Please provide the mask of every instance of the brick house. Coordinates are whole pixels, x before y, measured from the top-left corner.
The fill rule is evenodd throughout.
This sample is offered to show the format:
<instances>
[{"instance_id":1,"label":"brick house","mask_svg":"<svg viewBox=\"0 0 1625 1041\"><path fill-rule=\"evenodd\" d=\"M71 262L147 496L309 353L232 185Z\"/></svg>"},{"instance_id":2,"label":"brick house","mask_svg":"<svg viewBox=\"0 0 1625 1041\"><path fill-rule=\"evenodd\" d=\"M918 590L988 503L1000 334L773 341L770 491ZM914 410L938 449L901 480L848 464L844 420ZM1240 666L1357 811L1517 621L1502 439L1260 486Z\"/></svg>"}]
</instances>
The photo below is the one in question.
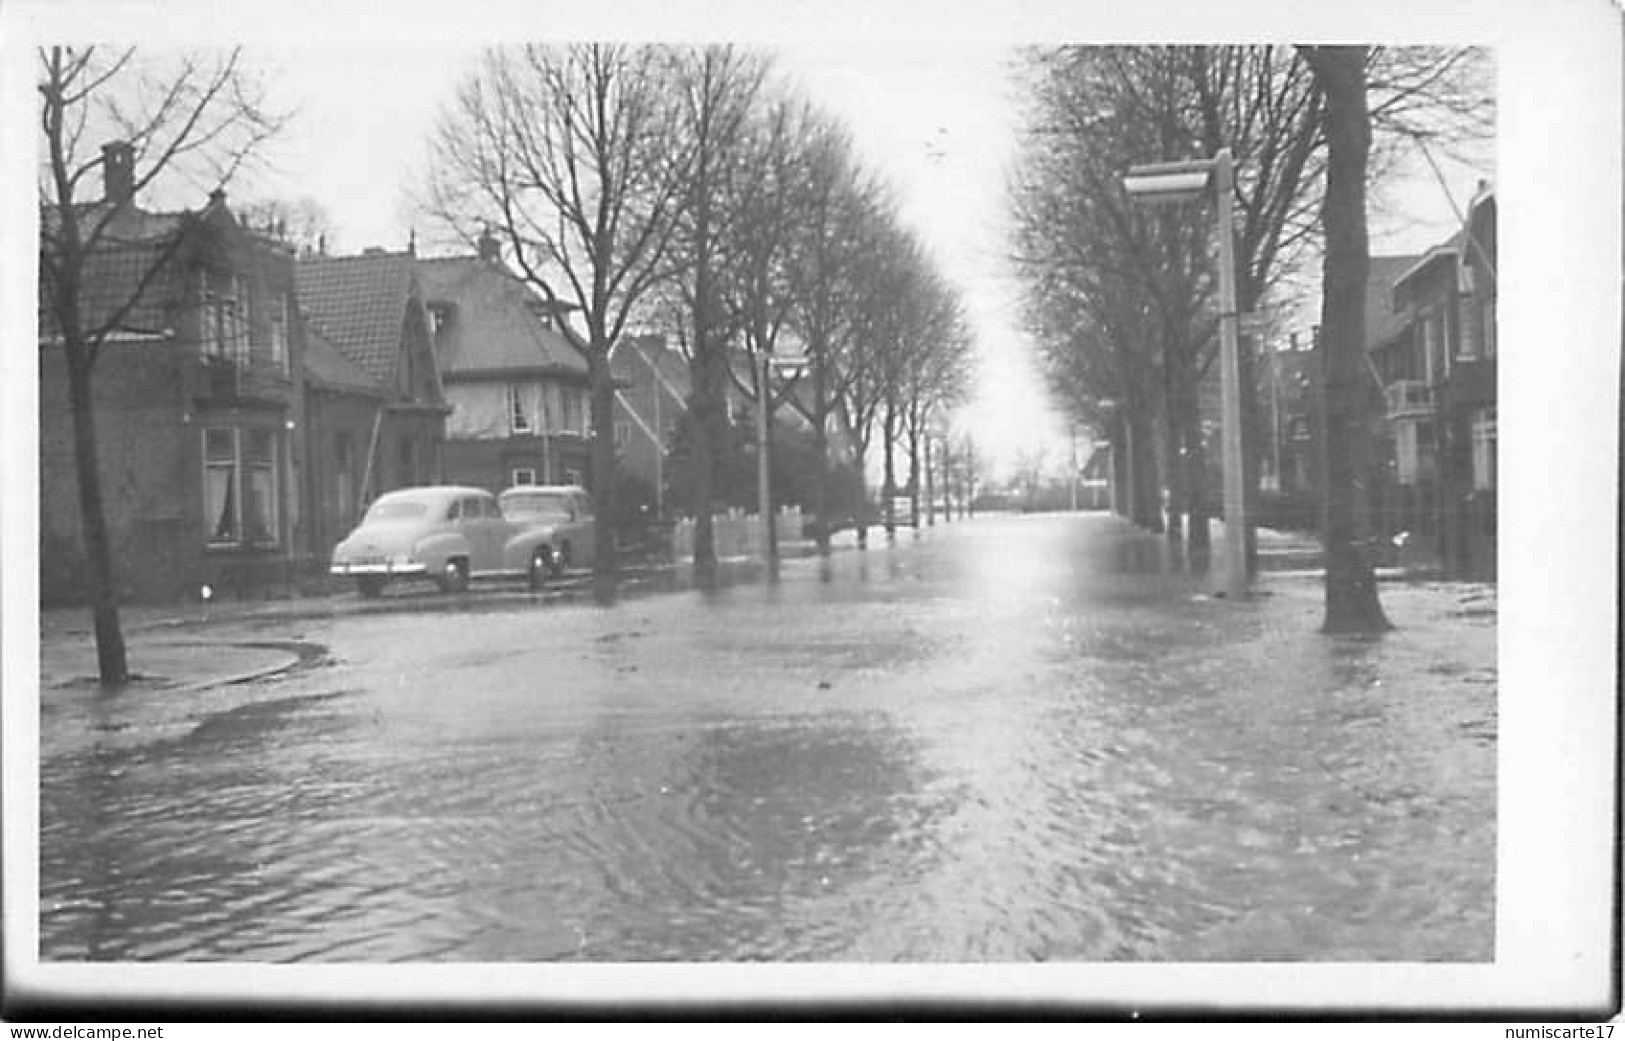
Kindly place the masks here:
<instances>
[{"instance_id":1,"label":"brick house","mask_svg":"<svg viewBox=\"0 0 1625 1041\"><path fill-rule=\"evenodd\" d=\"M586 359L558 332L546 302L502 265L496 241L488 235L481 239L477 255L416 260L416 268L433 330L434 351L449 409L444 469L449 481L498 491L516 484L586 483L590 473L588 369Z\"/></svg>"},{"instance_id":2,"label":"brick house","mask_svg":"<svg viewBox=\"0 0 1625 1041\"><path fill-rule=\"evenodd\" d=\"M131 147L116 142L103 147L104 199L83 209L88 220L113 210L106 234L85 262L81 321L94 325L108 319L133 295L138 298L108 338L95 369L93 405L98 425L100 472L120 596L142 601L192 596L203 584L242 590L291 578L306 536L300 522L302 448L295 433L303 424L302 347L293 251L240 225L219 190L199 212L155 213L137 206ZM81 600L86 585L65 361L43 278L40 314L40 580L44 603Z\"/></svg>"},{"instance_id":3,"label":"brick house","mask_svg":"<svg viewBox=\"0 0 1625 1041\"><path fill-rule=\"evenodd\" d=\"M372 446L372 433L386 402L386 391L314 326L306 329L304 374L307 453L305 507L312 552L309 568L318 572L325 568L331 549L353 528L361 513L365 456Z\"/></svg>"},{"instance_id":4,"label":"brick house","mask_svg":"<svg viewBox=\"0 0 1625 1041\"><path fill-rule=\"evenodd\" d=\"M1463 229L1415 261L1395 279L1392 301L1400 326L1386 340L1374 341L1370 357L1383 386L1388 435L1386 466L1381 481L1387 527L1409 531L1435 547L1447 575L1492 579L1496 573L1496 388L1495 253L1496 210L1493 190L1483 184L1471 202Z\"/></svg>"},{"instance_id":5,"label":"brick house","mask_svg":"<svg viewBox=\"0 0 1625 1041\"><path fill-rule=\"evenodd\" d=\"M317 467L312 476L313 525L316 563L320 563L366 505L382 493L398 488L442 482L448 406L432 346L430 318L416 274L417 262L411 251L393 252L371 249L350 257L307 254L297 260L298 290L312 335L311 389L307 396L312 412L305 439Z\"/></svg>"}]
</instances>

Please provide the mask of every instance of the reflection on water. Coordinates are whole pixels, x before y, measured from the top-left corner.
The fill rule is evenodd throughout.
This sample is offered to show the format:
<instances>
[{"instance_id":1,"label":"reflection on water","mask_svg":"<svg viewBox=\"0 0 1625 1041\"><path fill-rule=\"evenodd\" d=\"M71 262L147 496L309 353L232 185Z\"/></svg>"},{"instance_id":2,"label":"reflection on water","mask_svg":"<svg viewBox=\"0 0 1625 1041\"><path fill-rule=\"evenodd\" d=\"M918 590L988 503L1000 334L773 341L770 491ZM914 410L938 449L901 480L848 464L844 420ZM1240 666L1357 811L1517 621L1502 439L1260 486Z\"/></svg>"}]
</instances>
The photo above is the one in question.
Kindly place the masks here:
<instances>
[{"instance_id":1,"label":"reflection on water","mask_svg":"<svg viewBox=\"0 0 1625 1041\"><path fill-rule=\"evenodd\" d=\"M335 664L194 706L189 720L152 731L126 702L107 734L45 759L41 788L41 951L52 959L637 960L1486 959L1493 956L1495 682L1492 617L1457 610L1449 643L1433 644L1422 625L1369 641L1319 638L1313 597L1218 605L1160 537L1134 536L1105 518L1034 518L961 524L912 544L785 564L780 583L722 582L661 597L622 594L614 603L358 616L327 623ZM1390 614L1436 611L1445 592L1391 590Z\"/></svg>"}]
</instances>

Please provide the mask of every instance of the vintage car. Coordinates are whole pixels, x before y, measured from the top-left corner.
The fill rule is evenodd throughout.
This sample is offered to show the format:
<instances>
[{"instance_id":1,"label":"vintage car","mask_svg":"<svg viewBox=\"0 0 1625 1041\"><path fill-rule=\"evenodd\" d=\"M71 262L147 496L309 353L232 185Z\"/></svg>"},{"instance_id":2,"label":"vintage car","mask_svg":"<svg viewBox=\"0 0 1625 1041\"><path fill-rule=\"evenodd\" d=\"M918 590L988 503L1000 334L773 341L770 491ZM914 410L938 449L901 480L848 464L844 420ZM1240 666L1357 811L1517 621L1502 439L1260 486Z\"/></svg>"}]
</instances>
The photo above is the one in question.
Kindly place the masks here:
<instances>
[{"instance_id":1,"label":"vintage car","mask_svg":"<svg viewBox=\"0 0 1625 1041\"><path fill-rule=\"evenodd\" d=\"M494 496L481 488L453 486L407 488L383 495L371 505L359 526L334 549L329 573L354 578L362 596L376 596L392 578L430 577L446 592L463 591L474 578L524 576L534 590L559 569L561 561L555 558L552 526L538 523L518 523L505 517Z\"/></svg>"},{"instance_id":2,"label":"vintage car","mask_svg":"<svg viewBox=\"0 0 1625 1041\"><path fill-rule=\"evenodd\" d=\"M594 506L590 494L578 485L521 485L505 489L498 498L500 509L507 519L533 532L539 530L553 554L556 571L562 571L570 567L591 567L595 559Z\"/></svg>"}]
</instances>

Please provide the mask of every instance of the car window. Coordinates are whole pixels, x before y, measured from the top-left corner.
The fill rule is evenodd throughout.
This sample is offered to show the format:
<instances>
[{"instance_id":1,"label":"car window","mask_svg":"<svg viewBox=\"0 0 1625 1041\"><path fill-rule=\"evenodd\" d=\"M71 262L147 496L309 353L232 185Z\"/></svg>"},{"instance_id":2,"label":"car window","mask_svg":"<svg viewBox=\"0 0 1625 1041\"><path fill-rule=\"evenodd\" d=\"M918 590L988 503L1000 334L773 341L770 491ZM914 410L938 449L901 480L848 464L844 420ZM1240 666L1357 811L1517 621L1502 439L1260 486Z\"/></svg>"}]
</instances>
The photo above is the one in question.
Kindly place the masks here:
<instances>
[{"instance_id":1,"label":"car window","mask_svg":"<svg viewBox=\"0 0 1625 1041\"><path fill-rule=\"evenodd\" d=\"M501 512L507 516L517 518L527 518L543 516L569 516L571 508L570 496L555 492L537 492L507 495L502 499Z\"/></svg>"},{"instance_id":2,"label":"car window","mask_svg":"<svg viewBox=\"0 0 1625 1041\"><path fill-rule=\"evenodd\" d=\"M470 497L466 497L461 500L461 511L462 519L467 520L473 520L477 519L481 516L480 503L478 499Z\"/></svg>"},{"instance_id":3,"label":"car window","mask_svg":"<svg viewBox=\"0 0 1625 1041\"><path fill-rule=\"evenodd\" d=\"M365 521L396 520L418 518L426 515L428 507L426 502L411 500L380 500L370 508L365 516Z\"/></svg>"},{"instance_id":4,"label":"car window","mask_svg":"<svg viewBox=\"0 0 1625 1041\"><path fill-rule=\"evenodd\" d=\"M452 521L458 520L460 516L460 509L461 505L460 501L453 500L448 507L446 514L446 519Z\"/></svg>"}]
</instances>

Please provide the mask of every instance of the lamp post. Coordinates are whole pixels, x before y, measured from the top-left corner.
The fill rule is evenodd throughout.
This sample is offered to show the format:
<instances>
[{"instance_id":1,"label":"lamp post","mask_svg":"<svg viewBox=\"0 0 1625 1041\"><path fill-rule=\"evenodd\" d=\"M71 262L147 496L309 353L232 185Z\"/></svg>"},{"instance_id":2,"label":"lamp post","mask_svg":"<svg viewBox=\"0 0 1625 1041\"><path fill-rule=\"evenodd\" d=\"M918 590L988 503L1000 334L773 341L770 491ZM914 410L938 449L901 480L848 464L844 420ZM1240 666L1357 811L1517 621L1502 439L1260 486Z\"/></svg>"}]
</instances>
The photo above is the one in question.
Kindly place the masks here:
<instances>
[{"instance_id":1,"label":"lamp post","mask_svg":"<svg viewBox=\"0 0 1625 1041\"><path fill-rule=\"evenodd\" d=\"M1220 335L1223 415L1223 447L1226 592L1231 599L1241 599L1247 594L1246 513L1242 459L1241 400L1233 220L1233 160L1229 148L1221 148L1212 160L1144 165L1131 168L1123 180L1129 196L1150 204L1187 202L1201 197L1211 187L1217 199L1217 232L1219 241Z\"/></svg>"}]
</instances>

